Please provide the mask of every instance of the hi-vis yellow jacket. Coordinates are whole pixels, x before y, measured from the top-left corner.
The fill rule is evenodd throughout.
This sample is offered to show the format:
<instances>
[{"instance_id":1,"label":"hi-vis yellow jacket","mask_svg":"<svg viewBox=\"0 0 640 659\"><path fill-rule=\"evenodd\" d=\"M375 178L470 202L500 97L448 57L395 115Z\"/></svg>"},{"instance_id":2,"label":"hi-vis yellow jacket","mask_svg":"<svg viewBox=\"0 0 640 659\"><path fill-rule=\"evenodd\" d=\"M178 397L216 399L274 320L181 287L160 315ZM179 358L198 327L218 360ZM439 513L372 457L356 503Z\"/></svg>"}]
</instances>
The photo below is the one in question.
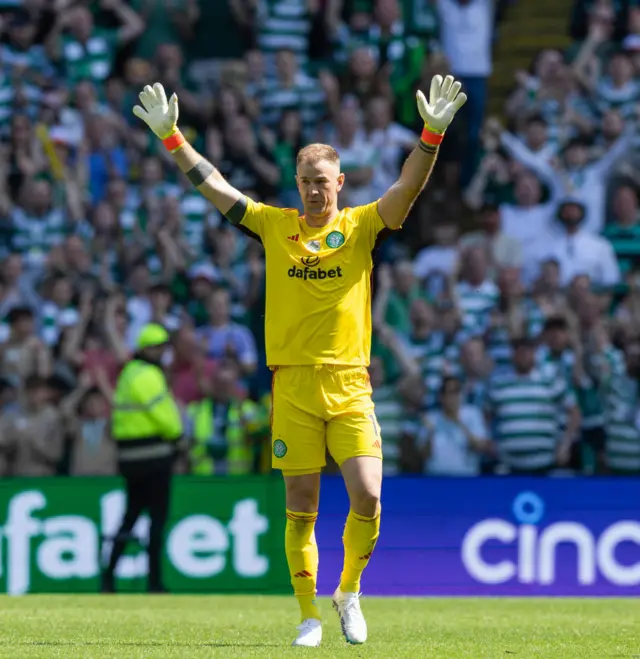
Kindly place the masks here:
<instances>
[{"instance_id":1,"label":"hi-vis yellow jacket","mask_svg":"<svg viewBox=\"0 0 640 659\"><path fill-rule=\"evenodd\" d=\"M175 443L183 435L183 424L179 409L168 387L164 373L160 367L145 361L134 359L125 366L117 380L111 423L111 433L119 448L119 458L124 461L147 460L169 456L175 451Z\"/></svg>"}]
</instances>

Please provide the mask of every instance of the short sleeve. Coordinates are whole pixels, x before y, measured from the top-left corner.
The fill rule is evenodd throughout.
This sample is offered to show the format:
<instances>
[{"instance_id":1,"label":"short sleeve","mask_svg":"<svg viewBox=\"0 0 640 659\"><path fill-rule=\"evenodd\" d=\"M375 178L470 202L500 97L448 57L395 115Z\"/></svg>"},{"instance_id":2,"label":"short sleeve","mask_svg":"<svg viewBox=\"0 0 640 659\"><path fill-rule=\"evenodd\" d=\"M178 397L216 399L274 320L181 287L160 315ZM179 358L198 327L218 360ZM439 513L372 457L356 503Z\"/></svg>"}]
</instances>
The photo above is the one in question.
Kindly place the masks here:
<instances>
[{"instance_id":1,"label":"short sleeve","mask_svg":"<svg viewBox=\"0 0 640 659\"><path fill-rule=\"evenodd\" d=\"M264 243L264 234L269 207L261 203L257 203L247 197L247 207L243 218L240 223L239 228L244 228L255 237L259 238Z\"/></svg>"},{"instance_id":2,"label":"short sleeve","mask_svg":"<svg viewBox=\"0 0 640 659\"><path fill-rule=\"evenodd\" d=\"M378 211L378 200L367 205L358 207L353 209L354 217L359 230L366 242L370 251L374 250L380 242L390 235L392 232L384 223Z\"/></svg>"}]
</instances>

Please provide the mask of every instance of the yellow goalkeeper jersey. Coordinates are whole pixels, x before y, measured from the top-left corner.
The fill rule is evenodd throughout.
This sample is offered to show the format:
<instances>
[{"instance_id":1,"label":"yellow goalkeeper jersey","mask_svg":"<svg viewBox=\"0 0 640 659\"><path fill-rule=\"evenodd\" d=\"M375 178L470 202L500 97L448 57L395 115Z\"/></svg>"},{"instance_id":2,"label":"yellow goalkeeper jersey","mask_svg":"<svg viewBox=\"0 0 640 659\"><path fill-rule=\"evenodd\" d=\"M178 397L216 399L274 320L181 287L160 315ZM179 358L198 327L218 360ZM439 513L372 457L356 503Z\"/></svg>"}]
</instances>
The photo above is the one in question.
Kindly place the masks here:
<instances>
[{"instance_id":1,"label":"yellow goalkeeper jersey","mask_svg":"<svg viewBox=\"0 0 640 659\"><path fill-rule=\"evenodd\" d=\"M322 227L309 227L297 210L275 208L248 200L248 207L240 226L263 243L266 255L266 316L265 325L267 364L271 367L293 365L328 364L369 366L371 344L371 296L372 252L388 231L377 210L377 202L362 207L342 209L332 223Z\"/></svg>"}]
</instances>

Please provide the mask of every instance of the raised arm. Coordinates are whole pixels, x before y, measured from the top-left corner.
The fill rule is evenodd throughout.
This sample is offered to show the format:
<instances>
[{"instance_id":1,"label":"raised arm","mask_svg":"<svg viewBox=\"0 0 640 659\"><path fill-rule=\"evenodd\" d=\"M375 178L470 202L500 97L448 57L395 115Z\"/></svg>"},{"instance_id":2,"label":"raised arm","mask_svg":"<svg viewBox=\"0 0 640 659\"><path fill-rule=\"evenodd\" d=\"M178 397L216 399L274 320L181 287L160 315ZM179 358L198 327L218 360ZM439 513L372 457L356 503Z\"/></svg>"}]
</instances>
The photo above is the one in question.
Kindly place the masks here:
<instances>
[{"instance_id":1,"label":"raised arm","mask_svg":"<svg viewBox=\"0 0 640 659\"><path fill-rule=\"evenodd\" d=\"M139 96L144 108L138 105L133 108L133 113L145 122L163 143L180 169L201 194L207 199L233 224L239 224L245 213L247 205L247 198L227 182L217 169L201 155L187 142L177 126L179 113L177 96L174 92L168 102L163 86L156 82L152 87L147 85Z\"/></svg>"},{"instance_id":2,"label":"raised arm","mask_svg":"<svg viewBox=\"0 0 640 659\"><path fill-rule=\"evenodd\" d=\"M443 80L442 76L437 75L432 79L429 102L419 90L417 96L418 111L426 124L419 143L405 161L399 180L383 195L378 204L378 211L385 225L391 229L397 229L401 227L420 193L429 179L437 157L439 146L443 139L446 130L456 113L467 100L467 96L460 91L462 83L454 81L453 76L448 76Z\"/></svg>"}]
</instances>

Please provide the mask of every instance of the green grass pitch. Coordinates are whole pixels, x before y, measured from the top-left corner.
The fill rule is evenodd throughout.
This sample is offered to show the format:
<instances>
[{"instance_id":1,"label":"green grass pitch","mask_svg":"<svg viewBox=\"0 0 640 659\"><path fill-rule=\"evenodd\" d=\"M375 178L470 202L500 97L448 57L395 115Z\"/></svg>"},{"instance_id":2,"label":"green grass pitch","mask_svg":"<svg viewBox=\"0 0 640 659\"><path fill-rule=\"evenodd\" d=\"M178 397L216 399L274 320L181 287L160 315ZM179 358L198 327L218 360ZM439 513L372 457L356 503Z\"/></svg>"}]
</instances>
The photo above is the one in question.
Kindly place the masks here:
<instances>
[{"instance_id":1,"label":"green grass pitch","mask_svg":"<svg viewBox=\"0 0 640 659\"><path fill-rule=\"evenodd\" d=\"M86 595L82 596L34 596L0 598L0 658L24 659L57 657L90 659L183 658L284 658L296 655L322 658L363 657L378 659L545 658L571 659L640 658L640 601L633 599L401 599L363 598L363 608L369 624L369 641L364 646L348 646L341 638L337 617L327 600L322 600L322 610L326 617L322 649L289 648L295 632L297 607L293 597L203 596Z\"/></svg>"}]
</instances>

